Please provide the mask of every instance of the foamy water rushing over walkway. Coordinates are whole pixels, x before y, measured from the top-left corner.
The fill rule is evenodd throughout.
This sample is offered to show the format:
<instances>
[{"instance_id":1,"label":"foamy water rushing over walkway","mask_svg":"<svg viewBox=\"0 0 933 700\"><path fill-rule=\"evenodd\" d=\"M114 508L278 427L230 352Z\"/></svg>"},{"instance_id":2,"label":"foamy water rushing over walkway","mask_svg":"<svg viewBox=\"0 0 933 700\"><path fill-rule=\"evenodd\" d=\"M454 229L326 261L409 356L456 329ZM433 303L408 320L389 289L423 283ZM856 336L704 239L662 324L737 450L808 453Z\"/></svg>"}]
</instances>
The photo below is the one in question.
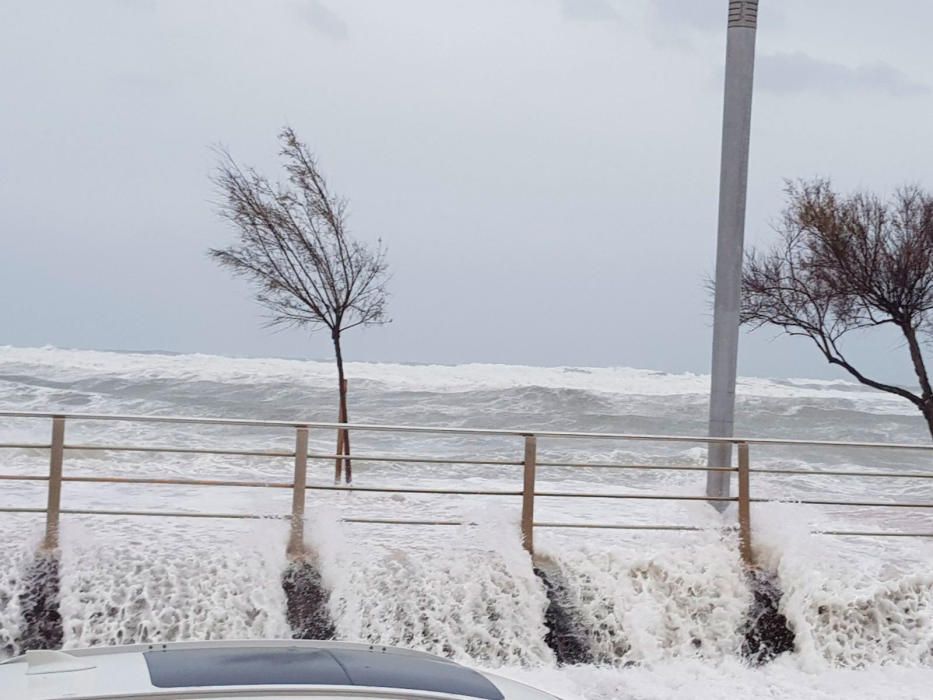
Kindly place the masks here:
<instances>
[{"instance_id":1,"label":"foamy water rushing over walkway","mask_svg":"<svg viewBox=\"0 0 933 700\"><path fill-rule=\"evenodd\" d=\"M776 503L755 505L756 545L763 564L777 574L784 592L783 611L794 629L797 651L757 670L744 666L739 653L742 625L751 601L734 540L717 530L718 516L704 504L542 499L538 515L544 520L572 520L596 515L607 521L697 523L710 529L695 533L540 532L537 547L563 574L585 638L599 665L557 669L544 637L545 593L520 545L517 500L500 497L466 499L315 491L308 497L309 535L316 544L339 636L414 647L497 668L571 698L780 697L921 698L933 687L933 549L928 541L814 536L809 530L854 527L933 529L929 516ZM289 634L281 582L287 526L279 520L240 523L64 515L62 540L61 607L65 646L152 640L281 637ZM432 367L351 364L351 417L356 421L469 427L703 434L707 378L623 369L550 369L488 366ZM0 348L0 409L85 412L333 419L332 370L327 363ZM909 442L929 440L910 406L844 382L746 380L740 383L739 433L764 437ZM67 483L63 499L86 508L204 509L279 514L289 512L288 491ZM80 451L66 458L71 473L139 475L144 464L150 473L201 478L288 478L290 466L259 459L188 455L112 455ZM86 422L69 425L69 441L288 449L290 436L259 429L250 431ZM41 515L0 515L5 535L0 546L0 653L13 653L23 620L21 594L25 567L42 533ZM353 466L356 484L515 489L521 472L505 467L358 463ZM929 488L897 479L860 479L760 476L768 498L807 498L831 488L837 497L930 500ZM545 487L565 490L601 488L702 494L702 472L625 473L557 468L540 472ZM467 445L462 439L371 434L353 443L360 452L515 458L517 445L493 439ZM669 460L703 463L702 447L584 443L542 446L542 459L662 463ZM929 470L928 457L870 454L871 463L854 463L850 452L757 449L756 466ZM473 528L393 528L339 523L341 516L457 518L479 523ZM0 424L4 441L47 442L47 424L10 419ZM5 505L44 507L44 484L3 483ZM4 473L44 473L47 451L4 453ZM311 482L331 484L333 464L310 463ZM332 435L311 434L312 451L333 452Z\"/></svg>"}]
</instances>

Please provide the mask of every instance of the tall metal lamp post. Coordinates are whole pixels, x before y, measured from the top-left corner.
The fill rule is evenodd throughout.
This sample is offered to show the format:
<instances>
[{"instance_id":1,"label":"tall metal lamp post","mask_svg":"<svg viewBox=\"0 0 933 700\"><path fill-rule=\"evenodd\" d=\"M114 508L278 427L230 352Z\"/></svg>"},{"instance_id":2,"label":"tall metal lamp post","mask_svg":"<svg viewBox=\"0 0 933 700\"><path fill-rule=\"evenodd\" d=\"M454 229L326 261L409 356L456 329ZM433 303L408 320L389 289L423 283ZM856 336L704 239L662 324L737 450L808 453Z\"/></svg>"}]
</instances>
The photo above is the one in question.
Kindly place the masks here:
<instances>
[{"instance_id":1,"label":"tall metal lamp post","mask_svg":"<svg viewBox=\"0 0 933 700\"><path fill-rule=\"evenodd\" d=\"M749 146L758 0L729 0L726 54L716 270L709 426L709 436L733 437L741 286ZM729 497L731 473L727 472L707 472L707 497ZM731 466L731 444L711 444L708 449L708 466L715 467ZM721 510L726 506L726 501L712 501Z\"/></svg>"}]
</instances>

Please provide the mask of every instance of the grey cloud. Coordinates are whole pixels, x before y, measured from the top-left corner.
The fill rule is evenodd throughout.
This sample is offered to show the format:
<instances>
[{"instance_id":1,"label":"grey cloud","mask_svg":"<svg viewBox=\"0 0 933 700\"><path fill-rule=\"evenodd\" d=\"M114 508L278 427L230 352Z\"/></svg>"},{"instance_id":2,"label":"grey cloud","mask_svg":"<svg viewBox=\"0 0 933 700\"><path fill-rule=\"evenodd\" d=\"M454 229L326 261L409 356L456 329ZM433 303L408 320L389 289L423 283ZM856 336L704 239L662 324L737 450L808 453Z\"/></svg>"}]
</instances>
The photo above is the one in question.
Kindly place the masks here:
<instances>
[{"instance_id":1,"label":"grey cloud","mask_svg":"<svg viewBox=\"0 0 933 700\"><path fill-rule=\"evenodd\" d=\"M587 21L596 21L615 20L619 19L619 14L609 0L561 0L561 14L566 20Z\"/></svg>"},{"instance_id":2,"label":"grey cloud","mask_svg":"<svg viewBox=\"0 0 933 700\"><path fill-rule=\"evenodd\" d=\"M308 0L301 3L298 9L301 17L318 32L332 39L339 40L346 40L349 35L348 25L341 17L318 0Z\"/></svg>"},{"instance_id":3,"label":"grey cloud","mask_svg":"<svg viewBox=\"0 0 933 700\"><path fill-rule=\"evenodd\" d=\"M789 53L777 53L759 57L756 82L761 90L777 93L789 93L815 91L835 93L862 91L880 92L895 96L904 96L930 93L930 85L915 81L900 70L881 61L852 67L816 58L801 52Z\"/></svg>"},{"instance_id":4,"label":"grey cloud","mask_svg":"<svg viewBox=\"0 0 933 700\"><path fill-rule=\"evenodd\" d=\"M674 26L702 32L711 32L724 30L726 19L726 13L724 3L719 0L654 0L651 4L655 19L661 24L668 26Z\"/></svg>"}]
</instances>

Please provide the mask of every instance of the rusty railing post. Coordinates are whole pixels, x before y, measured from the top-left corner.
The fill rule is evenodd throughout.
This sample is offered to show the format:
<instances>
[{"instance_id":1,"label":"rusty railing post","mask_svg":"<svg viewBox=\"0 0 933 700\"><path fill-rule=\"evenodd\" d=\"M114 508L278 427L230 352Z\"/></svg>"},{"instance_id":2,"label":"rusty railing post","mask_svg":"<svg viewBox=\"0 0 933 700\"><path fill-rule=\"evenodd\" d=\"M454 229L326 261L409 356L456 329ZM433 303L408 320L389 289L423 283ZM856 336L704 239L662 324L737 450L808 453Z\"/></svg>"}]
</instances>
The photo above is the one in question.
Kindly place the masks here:
<instances>
[{"instance_id":1,"label":"rusty railing post","mask_svg":"<svg viewBox=\"0 0 933 700\"><path fill-rule=\"evenodd\" d=\"M752 540L750 514L749 447L747 443L741 441L738 445L738 510L740 545L741 556L744 563L748 568L752 568L754 564L752 549Z\"/></svg>"},{"instance_id":2,"label":"rusty railing post","mask_svg":"<svg viewBox=\"0 0 933 700\"><path fill-rule=\"evenodd\" d=\"M340 428L337 429L337 442L335 464L335 470L334 481L335 485L339 485L341 483L343 474L343 460L341 456L344 452L344 431Z\"/></svg>"},{"instance_id":3,"label":"rusty railing post","mask_svg":"<svg viewBox=\"0 0 933 700\"><path fill-rule=\"evenodd\" d=\"M46 517L46 531L43 546L45 550L53 550L58 548L59 540L61 492L64 448L65 418L60 416L53 417L50 456Z\"/></svg>"},{"instance_id":4,"label":"rusty railing post","mask_svg":"<svg viewBox=\"0 0 933 700\"><path fill-rule=\"evenodd\" d=\"M533 528L534 524L534 502L536 474L536 437L532 435L526 435L524 441L524 468L521 523L523 546L533 558L534 554Z\"/></svg>"},{"instance_id":5,"label":"rusty railing post","mask_svg":"<svg viewBox=\"0 0 933 700\"><path fill-rule=\"evenodd\" d=\"M308 436L308 426L297 426L296 433L294 474L290 535L287 549L287 553L290 558L302 557L306 551L304 543L304 519L307 476Z\"/></svg>"}]
</instances>

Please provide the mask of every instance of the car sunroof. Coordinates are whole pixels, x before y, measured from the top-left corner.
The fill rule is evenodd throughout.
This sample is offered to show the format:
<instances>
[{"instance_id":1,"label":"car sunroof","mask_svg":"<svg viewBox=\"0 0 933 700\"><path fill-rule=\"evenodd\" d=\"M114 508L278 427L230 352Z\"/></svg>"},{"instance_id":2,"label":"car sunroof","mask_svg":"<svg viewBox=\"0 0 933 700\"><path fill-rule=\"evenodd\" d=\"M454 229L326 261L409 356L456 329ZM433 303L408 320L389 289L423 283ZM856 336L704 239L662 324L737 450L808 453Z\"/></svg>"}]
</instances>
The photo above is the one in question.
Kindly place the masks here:
<instances>
[{"instance_id":1,"label":"car sunroof","mask_svg":"<svg viewBox=\"0 0 933 700\"><path fill-rule=\"evenodd\" d=\"M170 649L144 652L152 684L161 688L249 685L342 685L379 687L449 693L486 700L504 700L504 696L490 681L477 672L446 660L400 654L379 650L352 649L239 647L232 648Z\"/></svg>"}]
</instances>

